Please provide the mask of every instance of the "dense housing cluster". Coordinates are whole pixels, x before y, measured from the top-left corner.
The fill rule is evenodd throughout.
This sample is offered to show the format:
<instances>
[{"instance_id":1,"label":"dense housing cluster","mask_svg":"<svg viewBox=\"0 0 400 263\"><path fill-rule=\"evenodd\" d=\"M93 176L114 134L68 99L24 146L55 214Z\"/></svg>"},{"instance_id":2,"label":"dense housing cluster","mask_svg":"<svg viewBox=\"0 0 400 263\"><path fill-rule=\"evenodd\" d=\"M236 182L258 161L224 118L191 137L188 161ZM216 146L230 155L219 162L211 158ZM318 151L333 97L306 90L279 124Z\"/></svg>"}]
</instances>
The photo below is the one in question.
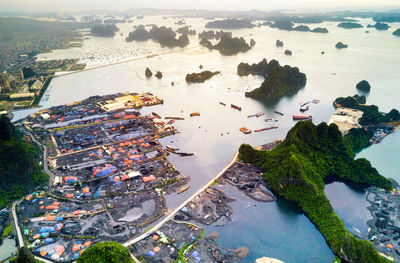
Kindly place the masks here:
<instances>
[{"instance_id":1,"label":"dense housing cluster","mask_svg":"<svg viewBox=\"0 0 400 263\"><path fill-rule=\"evenodd\" d=\"M163 101L149 93L139 94L120 93L106 96L95 96L82 101L43 110L31 115L23 121L23 125L38 141L49 149L48 164L50 168L51 180L49 188L28 195L18 206L19 216L24 236L32 252L38 256L57 261L67 261L75 259L87 248L96 242L111 241L125 242L140 233L143 228L163 215L167 210L163 194L175 191L187 182L186 178L173 167L166 158L166 152L158 141L159 137L167 136L176 132L173 127L157 121L155 115L141 116L137 108L163 103Z\"/></svg>"}]
</instances>

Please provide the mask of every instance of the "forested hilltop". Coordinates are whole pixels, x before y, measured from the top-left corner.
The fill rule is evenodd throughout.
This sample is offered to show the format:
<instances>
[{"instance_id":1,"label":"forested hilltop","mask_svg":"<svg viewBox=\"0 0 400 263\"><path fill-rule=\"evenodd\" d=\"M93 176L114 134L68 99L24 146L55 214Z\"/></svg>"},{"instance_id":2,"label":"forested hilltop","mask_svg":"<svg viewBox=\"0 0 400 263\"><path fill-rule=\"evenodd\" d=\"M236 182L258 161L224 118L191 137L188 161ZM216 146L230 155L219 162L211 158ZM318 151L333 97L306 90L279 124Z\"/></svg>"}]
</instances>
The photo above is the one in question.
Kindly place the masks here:
<instances>
[{"instance_id":1,"label":"forested hilltop","mask_svg":"<svg viewBox=\"0 0 400 263\"><path fill-rule=\"evenodd\" d=\"M325 180L334 179L346 182L351 182L388 189L392 188L391 182L382 176L373 168L368 160L362 158L354 160L355 155L351 148L345 143L340 132L335 124L328 126L325 122L315 126L311 121L297 123L288 133L286 139L278 147L271 151L259 151L246 144L240 145L239 156L241 160L258 166L264 172L264 178L271 189L285 198L299 205L324 236L327 242L334 252L342 259L349 262L369 263L388 262L376 252L371 243L365 240L360 240L348 233L342 221L335 213L324 193Z\"/></svg>"},{"instance_id":2,"label":"forested hilltop","mask_svg":"<svg viewBox=\"0 0 400 263\"><path fill-rule=\"evenodd\" d=\"M49 178L42 170L38 164L39 160L39 150L38 146L24 139L21 133L17 131L13 125L7 117L2 116L0 119L0 209L11 203L13 201L31 192L38 186L47 182Z\"/></svg>"}]
</instances>

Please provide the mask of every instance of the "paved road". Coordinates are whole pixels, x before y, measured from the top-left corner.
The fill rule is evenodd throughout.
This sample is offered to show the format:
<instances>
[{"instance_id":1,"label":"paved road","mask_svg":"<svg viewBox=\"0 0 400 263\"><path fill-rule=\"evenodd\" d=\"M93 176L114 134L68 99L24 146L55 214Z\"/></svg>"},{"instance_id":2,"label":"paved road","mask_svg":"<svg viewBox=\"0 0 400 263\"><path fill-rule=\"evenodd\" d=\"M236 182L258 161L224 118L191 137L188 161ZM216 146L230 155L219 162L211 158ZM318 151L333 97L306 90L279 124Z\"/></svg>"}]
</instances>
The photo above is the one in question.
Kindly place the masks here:
<instances>
[{"instance_id":1,"label":"paved road","mask_svg":"<svg viewBox=\"0 0 400 263\"><path fill-rule=\"evenodd\" d=\"M131 240L124 243L123 245L127 247L138 242L143 239L147 237L156 231L160 228L168 221L173 218L176 214L178 212L196 197L214 183L214 181L218 179L220 177L225 173L227 169L233 165L237 158L239 153L237 152L236 152L231 161L227 166L223 169L205 185L175 209L170 213L163 220L153 227L148 231L137 237Z\"/></svg>"},{"instance_id":2,"label":"paved road","mask_svg":"<svg viewBox=\"0 0 400 263\"><path fill-rule=\"evenodd\" d=\"M23 238L18 222L18 220L16 212L16 205L21 201L19 200L17 201L15 201L12 205L12 216L13 218L15 231L17 235L19 247L20 248L24 246L24 242Z\"/></svg>"}]
</instances>

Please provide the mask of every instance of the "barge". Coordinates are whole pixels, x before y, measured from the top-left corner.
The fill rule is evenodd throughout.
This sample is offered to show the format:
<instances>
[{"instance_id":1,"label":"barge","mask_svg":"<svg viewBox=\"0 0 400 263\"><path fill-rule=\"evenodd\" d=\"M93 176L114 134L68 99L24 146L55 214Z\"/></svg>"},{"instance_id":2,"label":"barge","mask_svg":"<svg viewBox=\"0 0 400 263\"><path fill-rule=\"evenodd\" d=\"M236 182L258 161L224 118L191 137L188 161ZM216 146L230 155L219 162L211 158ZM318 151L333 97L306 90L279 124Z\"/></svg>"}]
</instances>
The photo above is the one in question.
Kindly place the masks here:
<instances>
[{"instance_id":1,"label":"barge","mask_svg":"<svg viewBox=\"0 0 400 263\"><path fill-rule=\"evenodd\" d=\"M182 117L165 117L165 119L169 119L178 120L184 120L184 118Z\"/></svg>"},{"instance_id":2,"label":"barge","mask_svg":"<svg viewBox=\"0 0 400 263\"><path fill-rule=\"evenodd\" d=\"M276 125L268 127L266 127L261 129L257 129L253 131L255 132L259 132L269 130L278 128L278 126Z\"/></svg>"},{"instance_id":3,"label":"barge","mask_svg":"<svg viewBox=\"0 0 400 263\"><path fill-rule=\"evenodd\" d=\"M308 115L293 115L292 118L293 116L293 120L312 120L312 116L310 115L306 116Z\"/></svg>"},{"instance_id":4,"label":"barge","mask_svg":"<svg viewBox=\"0 0 400 263\"><path fill-rule=\"evenodd\" d=\"M278 119L274 118L268 118L263 121L267 122L278 122Z\"/></svg>"},{"instance_id":5,"label":"barge","mask_svg":"<svg viewBox=\"0 0 400 263\"><path fill-rule=\"evenodd\" d=\"M300 109L301 112L305 112L305 111L309 110L309 106L302 106Z\"/></svg>"},{"instance_id":6,"label":"barge","mask_svg":"<svg viewBox=\"0 0 400 263\"><path fill-rule=\"evenodd\" d=\"M232 108L236 109L240 111L243 109L241 107L233 104L231 104L231 108Z\"/></svg>"}]
</instances>

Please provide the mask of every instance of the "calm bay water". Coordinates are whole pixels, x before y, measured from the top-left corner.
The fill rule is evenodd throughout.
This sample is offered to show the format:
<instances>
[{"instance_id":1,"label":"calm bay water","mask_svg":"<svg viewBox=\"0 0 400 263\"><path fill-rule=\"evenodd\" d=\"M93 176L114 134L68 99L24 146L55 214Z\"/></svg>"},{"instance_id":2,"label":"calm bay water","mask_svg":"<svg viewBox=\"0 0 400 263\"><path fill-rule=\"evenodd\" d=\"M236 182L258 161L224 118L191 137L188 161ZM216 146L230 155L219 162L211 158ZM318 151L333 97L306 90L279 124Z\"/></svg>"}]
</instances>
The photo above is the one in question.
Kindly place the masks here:
<instances>
[{"instance_id":1,"label":"calm bay water","mask_svg":"<svg viewBox=\"0 0 400 263\"><path fill-rule=\"evenodd\" d=\"M233 31L234 36L244 36L247 40L254 39L257 44L252 50L246 53L228 57L221 56L218 52L199 47L197 37L191 37L190 49L165 49L150 41L125 43L124 38L135 24L165 24L177 29L173 19L164 20L160 17L148 17L130 24L119 24L123 35L112 38L91 38L85 40L83 47L40 55L41 59L79 57L91 67L141 56L169 51L177 52L56 78L50 83L49 99L41 103L43 108L83 99L89 96L123 92L151 92L165 100L164 105L141 109L143 114L154 111L163 116L184 116L185 121L176 121L175 125L181 133L162 139L162 143L178 147L187 152L196 152L195 156L182 158L172 155L169 159L182 173L190 178L191 188L179 196L175 194L167 196L167 204L172 209L198 189L226 165L242 143L258 145L277 139L283 139L288 131L295 123L291 118L291 114L298 114L299 103L318 98L322 103L310 106L309 114L313 115L314 123L327 122L334 111L332 101L337 97L357 94L355 84L365 78L373 87L367 99L369 103L378 105L384 112L398 106L400 71L400 38L393 37L391 33L399 24L394 24L390 31L382 32L371 29L369 34L364 33L365 29L348 30L337 28L337 23L326 23L309 26L314 27L320 26L329 28L330 34L280 31L266 27ZM216 231L221 233L219 240L222 245L232 248L245 245L252 251L246 262L252 262L255 258L263 256L276 257L289 262L332 262L333 255L320 233L298 209L285 201L263 204L244 198L232 203L234 210L234 221ZM241 62L255 63L263 59L277 59L280 63L299 67L307 76L307 86L292 97L285 97L275 104L266 104L244 97L244 92L258 87L263 80L259 77L239 77L236 73L237 65ZM338 214L342 217L348 227L354 226L364 232L365 206L361 193L357 193L342 184L330 184L325 191ZM368 158L381 173L388 177L400 177L399 147L400 132L388 137L380 144L363 151L359 156ZM246 116L261 111L265 112L267 117L279 117L278 129L244 136L238 129L243 126L253 129L265 127L264 118L247 118ZM205 70L221 70L221 74L202 84L186 84L185 74L199 71L199 65L203 65ZM144 73L146 67L163 72L163 79L146 79ZM206 21L202 19L185 19L198 31L202 31ZM242 112L220 105L219 101L236 104L243 107ZM349 49L338 50L333 46L339 41L349 44ZM274 47L277 38L285 43L284 49ZM354 216L351 205L359 206L360 215ZM189 118L190 112L201 112L201 117ZM293 56L286 56L282 53L286 49L293 50ZM284 113L282 117L273 114L274 109ZM24 112L15 112L16 118L23 117ZM371 20L361 20L362 24L367 25Z\"/></svg>"}]
</instances>

